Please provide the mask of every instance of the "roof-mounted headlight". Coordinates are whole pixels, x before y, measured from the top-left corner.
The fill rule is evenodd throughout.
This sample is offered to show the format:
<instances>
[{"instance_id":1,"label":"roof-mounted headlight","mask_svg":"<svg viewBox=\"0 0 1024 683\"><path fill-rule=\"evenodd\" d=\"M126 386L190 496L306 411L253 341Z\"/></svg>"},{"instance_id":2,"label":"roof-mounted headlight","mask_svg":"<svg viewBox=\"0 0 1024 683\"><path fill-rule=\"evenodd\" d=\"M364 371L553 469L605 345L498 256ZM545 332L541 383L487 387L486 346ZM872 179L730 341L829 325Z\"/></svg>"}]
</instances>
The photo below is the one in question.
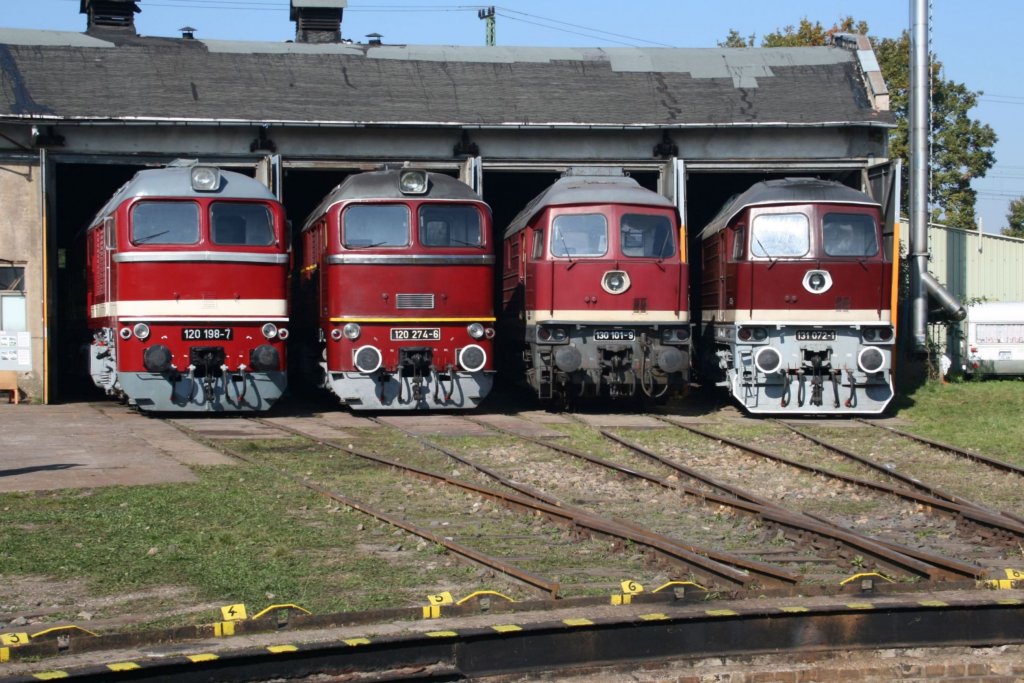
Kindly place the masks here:
<instances>
[{"instance_id":1,"label":"roof-mounted headlight","mask_svg":"<svg viewBox=\"0 0 1024 683\"><path fill-rule=\"evenodd\" d=\"M426 194L428 187L427 171L420 170L402 170L399 175L399 189L404 194Z\"/></svg>"},{"instance_id":2,"label":"roof-mounted headlight","mask_svg":"<svg viewBox=\"0 0 1024 683\"><path fill-rule=\"evenodd\" d=\"M193 191L202 192L208 192L217 191L220 186L220 172L217 168L205 166L196 166L191 169L191 183Z\"/></svg>"}]
</instances>

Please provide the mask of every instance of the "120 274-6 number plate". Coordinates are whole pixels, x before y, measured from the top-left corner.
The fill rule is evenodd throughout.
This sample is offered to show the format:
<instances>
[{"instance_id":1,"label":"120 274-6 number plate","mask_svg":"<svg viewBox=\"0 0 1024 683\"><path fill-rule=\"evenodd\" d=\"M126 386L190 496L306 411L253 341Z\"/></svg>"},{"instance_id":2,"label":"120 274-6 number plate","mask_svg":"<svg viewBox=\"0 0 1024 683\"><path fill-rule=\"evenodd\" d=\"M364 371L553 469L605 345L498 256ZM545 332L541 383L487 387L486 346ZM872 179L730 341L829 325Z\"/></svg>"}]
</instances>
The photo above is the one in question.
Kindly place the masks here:
<instances>
[{"instance_id":1,"label":"120 274-6 number plate","mask_svg":"<svg viewBox=\"0 0 1024 683\"><path fill-rule=\"evenodd\" d=\"M836 334L835 330L823 330L805 329L796 331L796 341L836 341Z\"/></svg>"},{"instance_id":2,"label":"120 274-6 number plate","mask_svg":"<svg viewBox=\"0 0 1024 683\"><path fill-rule=\"evenodd\" d=\"M229 327L186 327L182 329L182 339L188 341L231 341L233 337L233 329Z\"/></svg>"},{"instance_id":3,"label":"120 274-6 number plate","mask_svg":"<svg viewBox=\"0 0 1024 683\"><path fill-rule=\"evenodd\" d=\"M390 339L393 341L441 341L441 333L440 328L391 328L390 333Z\"/></svg>"}]
</instances>

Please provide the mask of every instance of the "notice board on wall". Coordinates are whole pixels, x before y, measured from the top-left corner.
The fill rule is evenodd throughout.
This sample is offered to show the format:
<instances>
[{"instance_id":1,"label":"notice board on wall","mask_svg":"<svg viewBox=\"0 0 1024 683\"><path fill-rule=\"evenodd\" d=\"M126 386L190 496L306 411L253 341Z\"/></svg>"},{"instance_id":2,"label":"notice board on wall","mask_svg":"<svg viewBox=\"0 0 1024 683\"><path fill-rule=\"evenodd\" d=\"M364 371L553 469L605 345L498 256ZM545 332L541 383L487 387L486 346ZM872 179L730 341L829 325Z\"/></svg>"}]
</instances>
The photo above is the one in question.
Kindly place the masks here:
<instances>
[{"instance_id":1,"label":"notice board on wall","mask_svg":"<svg viewBox=\"0 0 1024 683\"><path fill-rule=\"evenodd\" d=\"M26 331L8 331L0 330L0 370L9 370L27 372L32 370L31 334Z\"/></svg>"}]
</instances>

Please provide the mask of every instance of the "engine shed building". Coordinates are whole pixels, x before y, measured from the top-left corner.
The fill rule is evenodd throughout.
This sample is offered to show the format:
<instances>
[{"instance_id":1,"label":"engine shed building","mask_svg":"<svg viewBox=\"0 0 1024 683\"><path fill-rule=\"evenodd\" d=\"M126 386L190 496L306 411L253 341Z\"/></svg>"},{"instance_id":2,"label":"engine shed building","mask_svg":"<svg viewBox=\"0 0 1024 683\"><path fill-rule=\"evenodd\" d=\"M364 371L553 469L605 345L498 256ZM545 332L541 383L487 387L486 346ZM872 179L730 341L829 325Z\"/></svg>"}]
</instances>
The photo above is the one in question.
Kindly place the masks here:
<instances>
[{"instance_id":1,"label":"engine shed building","mask_svg":"<svg viewBox=\"0 0 1024 683\"><path fill-rule=\"evenodd\" d=\"M526 202L571 166L616 165L676 202L692 237L730 196L763 179L799 175L825 176L871 192L884 201L899 194L887 150L887 134L894 124L878 66L865 37L848 36L829 48L691 49L474 47L354 44L341 39L342 0L290 0L297 38L283 43L201 40L188 31L177 37L139 37L133 23L140 0L81 0L84 33L0 29L0 371L17 371L21 390L37 403L73 400L87 387L82 235L91 217L134 172L181 158L194 158L255 175L280 196L294 225L299 225L320 199L350 173L405 162L462 177L479 191L494 210L496 230L502 231Z\"/></svg>"}]
</instances>

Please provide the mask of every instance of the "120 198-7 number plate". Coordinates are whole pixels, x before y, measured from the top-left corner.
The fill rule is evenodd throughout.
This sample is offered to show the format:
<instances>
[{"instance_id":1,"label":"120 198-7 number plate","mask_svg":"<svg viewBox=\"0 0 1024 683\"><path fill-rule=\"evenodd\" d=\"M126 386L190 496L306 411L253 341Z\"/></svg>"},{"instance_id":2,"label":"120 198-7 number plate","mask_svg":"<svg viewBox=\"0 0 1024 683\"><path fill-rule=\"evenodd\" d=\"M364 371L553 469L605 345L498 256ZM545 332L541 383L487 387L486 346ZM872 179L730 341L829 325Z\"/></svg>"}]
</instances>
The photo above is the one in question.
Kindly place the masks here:
<instances>
[{"instance_id":1,"label":"120 198-7 number plate","mask_svg":"<svg viewBox=\"0 0 1024 683\"><path fill-rule=\"evenodd\" d=\"M229 327L186 327L182 329L182 339L186 341L231 341L233 337L233 329Z\"/></svg>"},{"instance_id":2,"label":"120 198-7 number plate","mask_svg":"<svg viewBox=\"0 0 1024 683\"><path fill-rule=\"evenodd\" d=\"M441 341L441 333L440 328L391 328L390 333L390 339L393 341Z\"/></svg>"},{"instance_id":3,"label":"120 198-7 number plate","mask_svg":"<svg viewBox=\"0 0 1024 683\"><path fill-rule=\"evenodd\" d=\"M805 329L796 331L796 341L836 341L836 334L835 330L825 330Z\"/></svg>"}]
</instances>

